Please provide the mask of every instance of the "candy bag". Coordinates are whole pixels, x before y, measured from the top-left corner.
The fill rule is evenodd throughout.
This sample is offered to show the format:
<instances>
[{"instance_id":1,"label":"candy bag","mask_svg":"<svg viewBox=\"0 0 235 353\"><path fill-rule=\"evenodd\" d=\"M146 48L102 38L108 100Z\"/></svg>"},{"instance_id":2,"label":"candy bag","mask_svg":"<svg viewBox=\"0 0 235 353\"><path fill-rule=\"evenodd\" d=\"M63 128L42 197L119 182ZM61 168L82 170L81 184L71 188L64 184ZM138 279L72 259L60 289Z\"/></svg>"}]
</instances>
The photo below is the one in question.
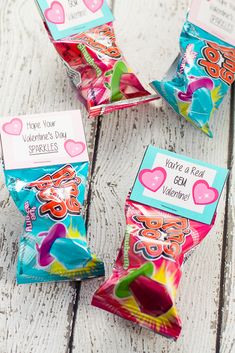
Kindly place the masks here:
<instances>
[{"instance_id":1,"label":"candy bag","mask_svg":"<svg viewBox=\"0 0 235 353\"><path fill-rule=\"evenodd\" d=\"M64 15L63 6L57 2L53 2L51 8L47 9L43 12L44 5L41 5L41 12L45 26L48 32L50 39L66 67L68 75L76 88L79 100L83 103L88 111L90 117L94 117L121 109L152 101L159 98L157 95L151 94L144 88L135 74L130 69L124 58L116 42L116 37L114 32L113 23L109 21L98 26L94 26L83 32L77 31L77 33L58 38L53 35L53 31L51 25L52 19L47 15L48 11L60 11L62 18ZM74 18L83 13L82 8L85 5L82 2L69 5L72 7L78 11L73 13ZM97 7L97 1L91 5ZM78 27L80 22L78 17L77 21ZM102 6L107 6L104 1ZM43 1L37 0L39 4ZM93 14L97 12L92 10ZM60 26L58 21L57 27Z\"/></svg>"},{"instance_id":2,"label":"candy bag","mask_svg":"<svg viewBox=\"0 0 235 353\"><path fill-rule=\"evenodd\" d=\"M17 170L5 170L6 184L16 205L25 218L24 229L20 239L19 252L17 270L17 282L22 283L43 282L74 279L80 280L104 275L104 265L90 251L87 244L85 224L82 214L82 209L84 201L85 186L88 172L88 163L82 163Z\"/></svg>"},{"instance_id":3,"label":"candy bag","mask_svg":"<svg viewBox=\"0 0 235 353\"><path fill-rule=\"evenodd\" d=\"M87 244L85 223L83 217L83 209L85 192L89 166L89 159L81 113L76 111L53 112L44 114L20 116L12 118L0 118L0 129L4 160L4 170L7 188L17 207L25 219L23 230L20 238L17 271L17 283L26 283L71 280L80 280L104 275L104 264L91 253Z\"/></svg>"},{"instance_id":4,"label":"candy bag","mask_svg":"<svg viewBox=\"0 0 235 353\"><path fill-rule=\"evenodd\" d=\"M175 74L172 79L167 77L164 81L153 81L151 85L171 106L177 114L182 116L210 137L213 137L210 127L210 121L220 106L225 96L235 79L235 47L230 45L193 24L186 20L180 38L180 46L181 52Z\"/></svg>"},{"instance_id":5,"label":"candy bag","mask_svg":"<svg viewBox=\"0 0 235 353\"><path fill-rule=\"evenodd\" d=\"M124 240L114 267L112 276L98 289L93 298L92 305L118 315L165 336L177 339L181 331L181 322L175 304L176 294L182 273L182 264L196 246L201 243L214 225L207 225L178 216L132 201L128 197L125 210L127 226Z\"/></svg>"}]
</instances>

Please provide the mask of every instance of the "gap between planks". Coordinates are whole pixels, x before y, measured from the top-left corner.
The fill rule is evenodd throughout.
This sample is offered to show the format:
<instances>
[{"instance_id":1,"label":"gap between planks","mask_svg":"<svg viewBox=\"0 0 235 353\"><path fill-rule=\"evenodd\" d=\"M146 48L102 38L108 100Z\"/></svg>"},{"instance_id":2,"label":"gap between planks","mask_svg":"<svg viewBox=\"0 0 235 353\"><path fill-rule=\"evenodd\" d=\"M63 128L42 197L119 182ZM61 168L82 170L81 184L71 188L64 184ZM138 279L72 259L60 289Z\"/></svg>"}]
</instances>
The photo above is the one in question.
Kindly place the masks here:
<instances>
[{"instance_id":1,"label":"gap between planks","mask_svg":"<svg viewBox=\"0 0 235 353\"><path fill-rule=\"evenodd\" d=\"M70 88L66 73L58 56L49 40L35 6L31 0L25 0L21 3L14 0L10 3L4 0L1 5L0 11L1 23L1 33L0 42L4 51L1 57L2 69L0 73L0 89L2 98L1 114L10 116L52 111L68 110L81 108L74 91ZM0 245L4 244L7 249L1 249L1 258L4 265L4 271L9 273L1 275L1 322L2 328L0 336L0 351L4 353L16 351L32 352L30 345L35 345L34 350L40 349L45 352L49 342L56 352L60 349L67 352L73 321L73 315L76 311L78 283L64 284L49 283L43 285L43 292L41 288L41 284L23 287L15 285L15 258L18 241L17 236L22 226L23 220L13 204L13 200L9 205L9 194L5 187L1 188L5 183L1 180L3 176L2 168L0 168L0 200L4 198L4 205L0 205L1 221L5 220L0 228ZM88 145L92 162L92 154L94 143L93 135L96 133L97 121L92 122L85 120L85 128L87 132ZM29 307L34 305L33 312L34 320L37 321L37 331L43 333L38 335L34 329ZM15 218L13 231L11 232L10 218ZM47 299L48 293L53 294L54 302ZM52 333L48 333L46 326L49 322ZM33 13L25 21L24 13ZM22 48L20 56L17 51L19 44ZM9 222L9 230L5 226L5 222ZM85 109L82 109L83 116L86 116ZM11 247L14 251L10 258ZM12 22L18 25L12 27ZM56 332L59 337L55 340ZM89 183L86 188L89 192ZM27 86L25 82L25 76L27 80ZM28 305L25 304L27 297ZM31 335L28 333L32 329Z\"/></svg>"},{"instance_id":2,"label":"gap between planks","mask_svg":"<svg viewBox=\"0 0 235 353\"><path fill-rule=\"evenodd\" d=\"M92 177L93 177L96 165L98 151L98 147L100 138L101 127L102 121L102 117L99 117L98 120L96 127L96 131L94 145L94 150L93 157L90 174L90 180L88 189L87 194L87 199L86 203L87 205L85 214L86 222L86 229L88 229L88 227L90 216L90 204L92 193ZM68 344L68 353L72 353L73 352L73 348L74 334L75 329L79 303L81 286L81 282L77 282L75 287L76 289L76 295L74 304L73 309L73 318L72 320L71 331Z\"/></svg>"},{"instance_id":3,"label":"gap between planks","mask_svg":"<svg viewBox=\"0 0 235 353\"><path fill-rule=\"evenodd\" d=\"M223 257L220 264L218 264L218 268L222 270L223 266ZM100 121L99 125L100 127L98 128L102 128L103 124L105 127L105 124L102 120L102 122ZM216 311L217 313L217 310L221 310L217 308L220 308L220 306L217 306ZM231 113L229 117L228 115L228 123L230 118L231 118ZM227 142L226 145L226 152L228 151L227 144ZM231 139L231 134L230 137L229 144ZM230 126L231 124L231 119L230 121ZM214 341L213 343L213 348L214 346ZM99 142L98 140L98 144L99 146ZM226 161L227 163L227 158ZM150 140L149 142L151 142ZM228 141L224 141L226 142ZM96 164L96 161L95 162Z\"/></svg>"},{"instance_id":4,"label":"gap between planks","mask_svg":"<svg viewBox=\"0 0 235 353\"><path fill-rule=\"evenodd\" d=\"M230 211L229 206L230 193L232 189L232 184L233 180L231 174L227 182L226 200L225 213L225 219L223 235L222 252L221 266L220 281L219 306L218 311L218 321L216 342L215 353L221 353L222 335L223 334L222 329L226 298L226 291L225 287L226 283L226 262L227 254L229 251L229 244L228 240L229 232L229 224L231 215ZM230 129L228 149L228 170L232 172L233 164L233 158L235 158L233 155L235 144L234 145L235 131L234 121L235 115L235 86L233 85L231 90L230 113Z\"/></svg>"},{"instance_id":5,"label":"gap between planks","mask_svg":"<svg viewBox=\"0 0 235 353\"><path fill-rule=\"evenodd\" d=\"M94 149L90 174L90 182L88 188L86 205L87 205L85 214L86 222L86 229L88 229L88 227L90 216L90 204L92 193L92 178L94 174L97 159L99 140L100 142L100 137L102 122L102 116L100 116L99 118L98 116L98 121L96 127L95 139L94 144ZM73 315L70 335L68 343L68 348L67 353L73 353L73 349L74 333L75 329L79 303L80 297L81 286L81 282L77 282L75 287L76 289L76 295L74 304L73 309ZM113 13L114 13L115 0L112 0L108 1L110 7Z\"/></svg>"}]
</instances>

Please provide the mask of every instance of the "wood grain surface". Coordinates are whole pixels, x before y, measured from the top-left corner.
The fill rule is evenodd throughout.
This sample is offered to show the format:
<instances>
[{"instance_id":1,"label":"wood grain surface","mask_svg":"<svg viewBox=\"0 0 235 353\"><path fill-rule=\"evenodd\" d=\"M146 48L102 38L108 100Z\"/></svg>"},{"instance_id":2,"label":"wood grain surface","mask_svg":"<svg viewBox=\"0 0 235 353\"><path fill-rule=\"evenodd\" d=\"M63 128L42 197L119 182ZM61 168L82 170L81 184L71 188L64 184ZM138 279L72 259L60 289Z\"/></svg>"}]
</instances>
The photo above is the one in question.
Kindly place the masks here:
<instances>
[{"instance_id":1,"label":"wood grain surface","mask_svg":"<svg viewBox=\"0 0 235 353\"><path fill-rule=\"evenodd\" d=\"M221 266L221 273L220 275L221 287L219 309L219 320L217 340L217 351L223 353L235 353L235 236L234 238L235 232L235 142L234 144L235 128L234 119L235 111L234 106L235 100L234 89L233 91L231 105L231 113L230 138L228 160L228 166L231 171L228 188L226 210L226 215L223 242L223 258Z\"/></svg>"},{"instance_id":2,"label":"wood grain surface","mask_svg":"<svg viewBox=\"0 0 235 353\"><path fill-rule=\"evenodd\" d=\"M77 285L73 283L63 283L26 286L16 286L15 281L16 265L19 236L22 230L23 220L9 196L4 184L3 174L1 169L0 194L0 288L1 293L0 308L0 353L6 353L15 352L19 353L54 352L63 353L68 351L76 301ZM35 5L32 0L2 0L0 6L0 81L1 115L3 116L75 109L81 107L76 98L76 94L71 87L64 68L54 49L50 43ZM86 133L90 155L92 160L97 121L84 119ZM83 116L86 117L86 113L83 108Z\"/></svg>"},{"instance_id":3,"label":"wood grain surface","mask_svg":"<svg viewBox=\"0 0 235 353\"><path fill-rule=\"evenodd\" d=\"M151 144L232 169L228 187L221 197L216 225L206 240L185 265L183 277L179 289L177 303L183 323L182 337L176 342L168 340L119 318L90 306L92 295L104 279L92 280L81 284L65 283L15 286L15 271L19 238L23 221L5 188L3 174L0 169L0 353L171 353L235 353L235 242L233 236L235 232L235 188L234 157L235 153L234 138L234 94L228 96L212 124L214 140L207 138L182 119L178 118L165 103L153 103L115 113L96 120L87 120L85 111L78 102L66 76L65 70L49 41L32 0L1 0L0 9L0 115L5 116L82 108L91 162L91 176L88 183L86 212L89 242L93 251L105 260L106 278L111 274L112 267L123 238L125 226L124 206L126 196L134 180L147 145ZM188 6L188 0L113 0L112 6L116 20L115 25L119 43L129 63L145 82L162 77L178 54L178 39Z\"/></svg>"}]
</instances>

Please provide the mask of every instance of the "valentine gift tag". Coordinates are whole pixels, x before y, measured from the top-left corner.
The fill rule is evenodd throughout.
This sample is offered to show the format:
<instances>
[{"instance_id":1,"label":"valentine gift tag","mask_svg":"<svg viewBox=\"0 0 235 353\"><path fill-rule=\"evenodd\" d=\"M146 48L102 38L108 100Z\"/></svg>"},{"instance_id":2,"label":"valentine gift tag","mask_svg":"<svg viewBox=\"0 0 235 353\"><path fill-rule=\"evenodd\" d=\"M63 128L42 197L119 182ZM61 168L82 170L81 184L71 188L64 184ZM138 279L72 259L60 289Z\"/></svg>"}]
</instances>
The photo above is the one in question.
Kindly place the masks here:
<instances>
[{"instance_id":1,"label":"valentine gift tag","mask_svg":"<svg viewBox=\"0 0 235 353\"><path fill-rule=\"evenodd\" d=\"M83 32L100 25L113 21L113 16L105 0L61 0L57 1L51 0L36 0L42 15L48 26L52 36L56 40L57 40L76 34Z\"/></svg>"},{"instance_id":2,"label":"valentine gift tag","mask_svg":"<svg viewBox=\"0 0 235 353\"><path fill-rule=\"evenodd\" d=\"M211 224L218 204L219 199L228 176L228 170L183 156L164 150L149 146L137 176L131 195L130 200L138 202L147 205L191 219L207 224Z\"/></svg>"},{"instance_id":3,"label":"valentine gift tag","mask_svg":"<svg viewBox=\"0 0 235 353\"><path fill-rule=\"evenodd\" d=\"M53 113L2 118L0 120L0 126L5 168L6 170L30 168L44 166L48 166L67 163L84 162L88 161L88 156L86 143L82 120L80 111L68 111L64 112L57 112Z\"/></svg>"},{"instance_id":4,"label":"valentine gift tag","mask_svg":"<svg viewBox=\"0 0 235 353\"><path fill-rule=\"evenodd\" d=\"M190 22L222 40L234 46L235 46L235 4L234 0L193 0L190 9L189 16L188 18Z\"/></svg>"}]
</instances>

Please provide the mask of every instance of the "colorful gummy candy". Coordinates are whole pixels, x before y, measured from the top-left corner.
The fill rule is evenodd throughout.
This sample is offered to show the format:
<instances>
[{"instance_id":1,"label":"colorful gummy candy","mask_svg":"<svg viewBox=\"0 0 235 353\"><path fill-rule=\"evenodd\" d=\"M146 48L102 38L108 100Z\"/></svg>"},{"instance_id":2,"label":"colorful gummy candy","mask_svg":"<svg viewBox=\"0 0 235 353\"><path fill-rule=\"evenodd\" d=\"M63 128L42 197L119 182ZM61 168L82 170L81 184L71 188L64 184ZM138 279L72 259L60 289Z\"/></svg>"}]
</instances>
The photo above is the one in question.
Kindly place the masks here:
<instances>
[{"instance_id":1,"label":"colorful gummy candy","mask_svg":"<svg viewBox=\"0 0 235 353\"><path fill-rule=\"evenodd\" d=\"M151 85L171 106L176 112L205 133L210 137L213 137L209 124L211 119L219 108L225 96L235 79L235 48L191 23L186 20L180 38L180 45L181 53L174 77L170 80L158 81L153 81Z\"/></svg>"},{"instance_id":2,"label":"colorful gummy candy","mask_svg":"<svg viewBox=\"0 0 235 353\"><path fill-rule=\"evenodd\" d=\"M181 329L181 322L175 306L176 293L182 274L182 264L194 248L201 243L213 226L204 224L178 216L132 201L128 198L126 202L126 220L127 224L125 237L111 276L97 291L93 297L92 304L97 307L118 315L163 335L176 339L180 336Z\"/></svg>"},{"instance_id":3,"label":"colorful gummy candy","mask_svg":"<svg viewBox=\"0 0 235 353\"><path fill-rule=\"evenodd\" d=\"M77 279L78 280L100 276L104 276L104 266L102 262L95 257L90 251L87 244L85 224L82 214L82 209L84 201L85 186L88 172L88 162L71 164L18 170L5 170L6 184L16 205L25 218L24 229L20 239L19 252L17 270L17 283L24 283L42 282Z\"/></svg>"},{"instance_id":4,"label":"colorful gummy candy","mask_svg":"<svg viewBox=\"0 0 235 353\"><path fill-rule=\"evenodd\" d=\"M66 66L68 74L76 88L80 100L86 107L90 116L94 117L128 107L134 106L138 104L148 102L160 98L155 95L151 95L142 85L137 77L129 68L120 50L117 45L113 25L113 23L106 23L106 24L93 28L83 33L78 34L59 40L55 40L50 36L52 43Z\"/></svg>"}]
</instances>

